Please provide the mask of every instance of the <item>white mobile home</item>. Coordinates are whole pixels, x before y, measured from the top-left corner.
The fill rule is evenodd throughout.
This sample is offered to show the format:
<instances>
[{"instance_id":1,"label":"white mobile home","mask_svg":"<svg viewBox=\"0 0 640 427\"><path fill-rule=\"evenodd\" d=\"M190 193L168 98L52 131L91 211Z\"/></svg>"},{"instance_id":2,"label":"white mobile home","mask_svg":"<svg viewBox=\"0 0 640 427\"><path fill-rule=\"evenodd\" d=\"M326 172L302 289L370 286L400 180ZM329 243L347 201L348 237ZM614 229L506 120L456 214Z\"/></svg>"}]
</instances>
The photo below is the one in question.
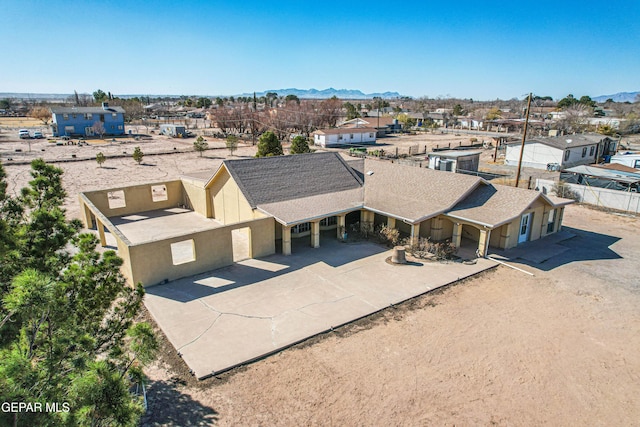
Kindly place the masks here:
<instances>
[{"instance_id":1,"label":"white mobile home","mask_svg":"<svg viewBox=\"0 0 640 427\"><path fill-rule=\"evenodd\" d=\"M607 156L615 153L617 142L603 135L589 134L569 135L526 140L522 159L522 166L543 169L548 169L552 164L564 168L578 165L595 163ZM505 161L505 165L517 166L519 161L521 146L520 142L507 143Z\"/></svg>"},{"instance_id":2,"label":"white mobile home","mask_svg":"<svg viewBox=\"0 0 640 427\"><path fill-rule=\"evenodd\" d=\"M323 147L341 146L346 145L375 144L376 140L376 129L372 128L336 128L334 129L326 129L313 132L314 144Z\"/></svg>"}]
</instances>

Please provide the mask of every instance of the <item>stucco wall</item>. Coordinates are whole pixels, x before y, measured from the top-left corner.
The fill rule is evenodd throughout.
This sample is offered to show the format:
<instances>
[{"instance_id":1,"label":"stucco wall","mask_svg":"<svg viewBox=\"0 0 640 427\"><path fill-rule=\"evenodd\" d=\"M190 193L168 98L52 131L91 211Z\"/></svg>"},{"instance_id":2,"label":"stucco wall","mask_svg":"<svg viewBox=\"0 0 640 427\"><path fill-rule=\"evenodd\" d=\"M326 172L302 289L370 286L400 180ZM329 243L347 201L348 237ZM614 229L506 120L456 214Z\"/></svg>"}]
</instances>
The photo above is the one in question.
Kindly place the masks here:
<instances>
[{"instance_id":1,"label":"stucco wall","mask_svg":"<svg viewBox=\"0 0 640 427\"><path fill-rule=\"evenodd\" d=\"M235 182L226 170L222 169L210 187L210 196L213 200L213 217L224 224L232 224L237 222L250 220L255 218L264 216L256 211L255 214Z\"/></svg>"},{"instance_id":2,"label":"stucco wall","mask_svg":"<svg viewBox=\"0 0 640 427\"><path fill-rule=\"evenodd\" d=\"M209 230L193 233L153 242L128 247L129 257L127 268L131 268L131 276L127 278L133 283L141 282L145 286L151 286L167 280L175 280L233 264L232 230L247 227L251 228L252 257L262 257L275 253L274 228L274 218L264 218ZM170 244L192 240L196 260L174 266Z\"/></svg>"},{"instance_id":3,"label":"stucco wall","mask_svg":"<svg viewBox=\"0 0 640 427\"><path fill-rule=\"evenodd\" d=\"M95 207L107 217L120 216L160 209L165 209L180 206L183 202L183 188L181 180L148 184L87 192L83 193L93 204ZM108 192L124 191L125 200L126 206L118 208L109 208ZM165 185L167 190L167 200L163 201L154 202L152 198L152 186L158 186Z\"/></svg>"},{"instance_id":4,"label":"stucco wall","mask_svg":"<svg viewBox=\"0 0 640 427\"><path fill-rule=\"evenodd\" d=\"M205 189L203 183L199 181L192 181L187 179L183 179L182 182L184 193L184 204L198 213L208 218L212 217L210 202L210 197L208 197L208 190Z\"/></svg>"}]
</instances>

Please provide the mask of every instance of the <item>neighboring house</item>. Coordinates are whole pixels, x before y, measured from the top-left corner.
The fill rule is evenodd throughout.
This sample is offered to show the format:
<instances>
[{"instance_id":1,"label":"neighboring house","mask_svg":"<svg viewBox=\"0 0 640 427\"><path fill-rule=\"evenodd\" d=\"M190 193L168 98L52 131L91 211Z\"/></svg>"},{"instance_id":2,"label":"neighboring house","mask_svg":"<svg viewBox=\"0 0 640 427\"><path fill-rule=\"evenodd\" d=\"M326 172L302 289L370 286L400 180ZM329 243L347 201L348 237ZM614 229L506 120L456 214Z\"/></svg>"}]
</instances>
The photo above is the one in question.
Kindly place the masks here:
<instances>
[{"instance_id":1,"label":"neighboring house","mask_svg":"<svg viewBox=\"0 0 640 427\"><path fill-rule=\"evenodd\" d=\"M109 107L108 103L104 102L101 107L51 107L52 119L51 129L54 137L60 137L64 136L75 137L91 137L99 135L100 125L104 131L104 135L114 136L124 134L124 118L125 110L121 107Z\"/></svg>"},{"instance_id":2,"label":"neighboring house","mask_svg":"<svg viewBox=\"0 0 640 427\"><path fill-rule=\"evenodd\" d=\"M234 260L267 256L281 250L286 256L292 253L292 239L309 239L310 246L319 247L324 239L339 239L353 227L368 223L376 229L384 225L395 229L411 239L428 238L434 241L451 241L456 247L469 246L485 257L490 247L508 249L530 240L535 240L560 230L564 207L573 201L549 196L534 191L491 184L481 178L401 165L369 158L347 163L338 153L314 153L300 155L223 161L216 171L183 176L180 180L80 193L80 207L86 227L97 229L102 246L106 246L105 227L109 232L124 262L122 271L130 282L151 285L200 273L233 264Z\"/></svg>"},{"instance_id":3,"label":"neighboring house","mask_svg":"<svg viewBox=\"0 0 640 427\"><path fill-rule=\"evenodd\" d=\"M318 130L312 133L314 140L314 144L323 147L333 147L354 144L358 145L363 144L375 144L376 140L376 129L367 127L359 128L356 127L352 128L337 128Z\"/></svg>"},{"instance_id":4,"label":"neighboring house","mask_svg":"<svg viewBox=\"0 0 640 427\"><path fill-rule=\"evenodd\" d=\"M526 141L522 158L522 166L543 169L547 169L558 166L564 168L584 164L596 163L600 160L615 153L617 142L606 136L594 134L577 134L561 136L533 138ZM512 142L507 144L505 158L505 165L517 166L519 161L521 146L521 142Z\"/></svg>"},{"instance_id":5,"label":"neighboring house","mask_svg":"<svg viewBox=\"0 0 640 427\"><path fill-rule=\"evenodd\" d=\"M387 134L401 132L402 127L398 120L390 116L381 116L379 117L371 117L355 118L344 122L337 126L339 128L372 128L376 129L376 137L383 137Z\"/></svg>"},{"instance_id":6,"label":"neighboring house","mask_svg":"<svg viewBox=\"0 0 640 427\"><path fill-rule=\"evenodd\" d=\"M617 164L624 165L628 167L636 169L640 169L640 154L634 153L627 153L623 154L618 154L611 157L610 160L611 164Z\"/></svg>"}]
</instances>

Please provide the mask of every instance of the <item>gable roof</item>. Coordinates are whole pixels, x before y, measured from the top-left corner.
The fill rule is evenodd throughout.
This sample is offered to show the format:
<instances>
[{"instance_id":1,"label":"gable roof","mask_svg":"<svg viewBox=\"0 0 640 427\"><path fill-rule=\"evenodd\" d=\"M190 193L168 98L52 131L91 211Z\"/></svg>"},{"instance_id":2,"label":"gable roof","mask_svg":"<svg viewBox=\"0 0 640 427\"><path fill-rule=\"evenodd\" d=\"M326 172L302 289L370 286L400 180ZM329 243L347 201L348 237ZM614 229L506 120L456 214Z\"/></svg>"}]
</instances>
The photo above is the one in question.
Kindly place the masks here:
<instances>
[{"instance_id":1,"label":"gable roof","mask_svg":"<svg viewBox=\"0 0 640 427\"><path fill-rule=\"evenodd\" d=\"M607 136L591 134L576 134L574 135L568 135L544 138L533 138L525 141L525 145L528 144L538 143L542 144L563 150L573 147L578 147L592 145L596 144L607 138ZM521 143L515 142L511 142L506 145L516 145Z\"/></svg>"},{"instance_id":2,"label":"gable roof","mask_svg":"<svg viewBox=\"0 0 640 427\"><path fill-rule=\"evenodd\" d=\"M372 133L376 132L376 129L372 128L361 127L361 128L350 127L348 128L334 128L317 130L311 134L327 134L325 135L334 134L340 134L361 133Z\"/></svg>"},{"instance_id":3,"label":"gable roof","mask_svg":"<svg viewBox=\"0 0 640 427\"><path fill-rule=\"evenodd\" d=\"M450 210L446 215L453 218L469 221L494 228L509 222L518 217L539 199L554 207L562 206L575 202L572 200L546 196L541 193L525 189L500 185L488 185L480 185L476 190Z\"/></svg>"},{"instance_id":4,"label":"gable roof","mask_svg":"<svg viewBox=\"0 0 640 427\"><path fill-rule=\"evenodd\" d=\"M364 203L365 208L404 219L412 223L418 222L438 215L452 208L481 183L487 183L482 178L454 173L398 164L366 158L365 163L365 180Z\"/></svg>"},{"instance_id":5,"label":"gable roof","mask_svg":"<svg viewBox=\"0 0 640 427\"><path fill-rule=\"evenodd\" d=\"M249 159L225 160L221 167L225 167L240 189L251 207L255 209L260 205L280 202L348 190L361 188L363 183L356 174L345 162L338 153L316 153ZM207 184L208 187L214 178L212 177Z\"/></svg>"},{"instance_id":6,"label":"gable roof","mask_svg":"<svg viewBox=\"0 0 640 427\"><path fill-rule=\"evenodd\" d=\"M50 109L53 114L82 114L89 113L93 114L116 113L125 113L125 111L122 107L116 106L104 108L100 107L51 107Z\"/></svg>"}]
</instances>

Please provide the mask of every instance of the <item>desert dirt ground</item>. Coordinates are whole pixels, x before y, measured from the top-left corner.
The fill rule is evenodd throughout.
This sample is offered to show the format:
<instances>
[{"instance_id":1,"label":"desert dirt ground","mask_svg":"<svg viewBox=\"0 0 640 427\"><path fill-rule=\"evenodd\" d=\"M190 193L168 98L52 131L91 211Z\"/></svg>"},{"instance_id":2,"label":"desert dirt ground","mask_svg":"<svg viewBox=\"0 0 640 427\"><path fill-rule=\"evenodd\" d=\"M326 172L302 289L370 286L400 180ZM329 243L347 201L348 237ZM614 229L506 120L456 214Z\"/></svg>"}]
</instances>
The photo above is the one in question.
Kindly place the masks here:
<instances>
[{"instance_id":1,"label":"desert dirt ground","mask_svg":"<svg viewBox=\"0 0 640 427\"><path fill-rule=\"evenodd\" d=\"M514 264L535 274L531 276L503 266L461 283L411 301L216 378L197 383L170 345L164 342L160 359L147 369L149 410L144 426L253 425L637 425L640 415L640 279L636 261L640 251L639 221L634 217L602 212L575 205L566 208L564 226L585 231L576 245L589 245L591 235L607 243L591 257L570 257L556 266ZM225 149L207 151L202 158L192 151L168 155L146 156L140 166L129 157L109 158L102 169L92 160L56 164L65 171L64 183L69 195L66 203L69 217L78 217L78 191L178 178L179 174L213 168L229 153ZM27 184L29 166L6 163L3 159L11 192ZM161 151L174 145L174 140L104 145L117 154L139 144L145 152ZM45 155L67 158L71 150L95 150L91 147L46 145ZM252 156L255 148L242 146L234 156ZM0 138L0 150L11 150L9 141Z\"/></svg>"}]
</instances>

